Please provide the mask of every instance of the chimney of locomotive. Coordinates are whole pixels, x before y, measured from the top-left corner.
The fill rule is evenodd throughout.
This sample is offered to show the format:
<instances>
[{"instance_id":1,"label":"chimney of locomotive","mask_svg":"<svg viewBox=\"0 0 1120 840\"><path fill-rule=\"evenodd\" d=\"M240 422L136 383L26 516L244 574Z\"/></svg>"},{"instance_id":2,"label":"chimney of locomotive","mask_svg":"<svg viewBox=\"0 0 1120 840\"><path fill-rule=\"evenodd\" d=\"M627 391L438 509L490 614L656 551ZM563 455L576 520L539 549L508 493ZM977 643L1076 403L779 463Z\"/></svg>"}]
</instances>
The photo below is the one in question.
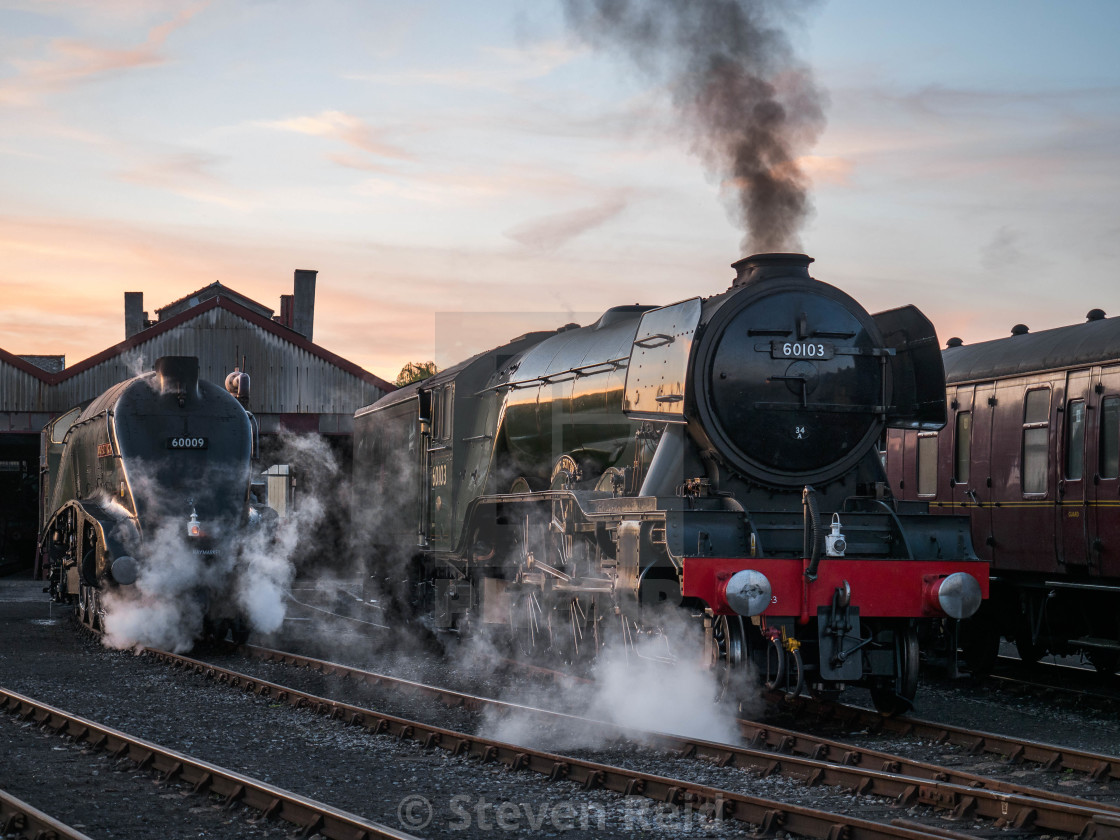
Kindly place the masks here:
<instances>
[{"instance_id":1,"label":"chimney of locomotive","mask_svg":"<svg viewBox=\"0 0 1120 840\"><path fill-rule=\"evenodd\" d=\"M156 360L154 367L158 380L161 394L196 394L197 390L199 373L199 361L197 357L177 356L166 356Z\"/></svg>"},{"instance_id":2,"label":"chimney of locomotive","mask_svg":"<svg viewBox=\"0 0 1120 840\"><path fill-rule=\"evenodd\" d=\"M788 278L792 277L809 279L808 265L815 260L807 255L794 253L763 253L747 257L732 264L737 273L732 285L733 288L744 286L777 277Z\"/></svg>"},{"instance_id":3,"label":"chimney of locomotive","mask_svg":"<svg viewBox=\"0 0 1120 840\"><path fill-rule=\"evenodd\" d=\"M292 317L291 326L293 330L304 336L311 342L313 335L313 329L315 298L315 293L317 270L295 270L294 281L294 297L292 305Z\"/></svg>"}]
</instances>

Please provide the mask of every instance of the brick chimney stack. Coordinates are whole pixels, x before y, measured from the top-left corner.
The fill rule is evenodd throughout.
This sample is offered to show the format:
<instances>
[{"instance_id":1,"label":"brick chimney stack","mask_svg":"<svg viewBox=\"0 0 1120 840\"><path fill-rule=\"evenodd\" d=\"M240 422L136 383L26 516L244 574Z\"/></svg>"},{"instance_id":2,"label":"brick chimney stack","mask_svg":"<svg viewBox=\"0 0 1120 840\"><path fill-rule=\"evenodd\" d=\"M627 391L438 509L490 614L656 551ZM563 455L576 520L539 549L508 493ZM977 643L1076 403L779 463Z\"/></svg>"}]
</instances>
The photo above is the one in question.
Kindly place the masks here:
<instances>
[{"instance_id":1,"label":"brick chimney stack","mask_svg":"<svg viewBox=\"0 0 1120 840\"><path fill-rule=\"evenodd\" d=\"M292 307L292 317L291 326L293 330L305 336L309 341L313 340L313 333L315 298L317 271L297 269L294 275L294 293Z\"/></svg>"},{"instance_id":2,"label":"brick chimney stack","mask_svg":"<svg viewBox=\"0 0 1120 840\"><path fill-rule=\"evenodd\" d=\"M143 309L143 292L124 292L125 318L125 339L130 338L146 328L147 314Z\"/></svg>"}]
</instances>

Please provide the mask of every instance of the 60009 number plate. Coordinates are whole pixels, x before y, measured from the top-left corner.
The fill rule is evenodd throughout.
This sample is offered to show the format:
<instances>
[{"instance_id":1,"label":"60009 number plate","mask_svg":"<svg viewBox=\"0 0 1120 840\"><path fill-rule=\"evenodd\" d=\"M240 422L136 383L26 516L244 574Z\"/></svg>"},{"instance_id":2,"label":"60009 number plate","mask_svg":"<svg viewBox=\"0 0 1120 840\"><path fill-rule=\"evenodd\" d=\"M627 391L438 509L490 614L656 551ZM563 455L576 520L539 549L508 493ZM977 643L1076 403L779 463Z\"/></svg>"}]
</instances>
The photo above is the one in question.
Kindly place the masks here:
<instances>
[{"instance_id":1,"label":"60009 number plate","mask_svg":"<svg viewBox=\"0 0 1120 840\"><path fill-rule=\"evenodd\" d=\"M777 359L818 360L825 360L832 359L834 355L834 344L827 342L801 341L792 342L788 341L771 341L771 357Z\"/></svg>"},{"instance_id":2,"label":"60009 number plate","mask_svg":"<svg viewBox=\"0 0 1120 840\"><path fill-rule=\"evenodd\" d=\"M178 436L180 437L170 437L167 441L167 448L175 450L203 450L208 448L208 438L202 437Z\"/></svg>"}]
</instances>

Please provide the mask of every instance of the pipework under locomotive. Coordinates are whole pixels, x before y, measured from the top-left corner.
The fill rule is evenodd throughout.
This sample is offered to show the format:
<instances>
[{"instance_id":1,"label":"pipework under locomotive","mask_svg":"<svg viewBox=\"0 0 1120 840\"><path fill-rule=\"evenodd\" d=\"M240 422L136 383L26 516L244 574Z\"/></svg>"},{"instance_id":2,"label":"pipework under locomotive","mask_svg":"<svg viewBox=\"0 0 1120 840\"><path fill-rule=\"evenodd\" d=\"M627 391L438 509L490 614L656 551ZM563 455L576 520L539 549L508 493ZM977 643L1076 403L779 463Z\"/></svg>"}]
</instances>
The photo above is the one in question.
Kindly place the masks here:
<instances>
[{"instance_id":1,"label":"pipework under locomotive","mask_svg":"<svg viewBox=\"0 0 1120 840\"><path fill-rule=\"evenodd\" d=\"M909 306L872 316L847 294L808 275L809 256L767 253L740 260L730 289L662 307L630 306L610 309L593 325L529 334L385 397L355 416L355 519L362 519L375 587L445 631L504 626L525 651L576 660L593 655L612 632L627 640L655 630L669 611L684 612L704 634L706 656L725 676L751 663L772 686L834 690L853 684L868 685L880 709L897 712L915 696L918 668L917 620L969 616L987 595L987 568L973 553L966 519L929 516L925 505L894 500L885 479L878 446L886 427L936 429L945 424L944 373L934 329L917 309Z\"/></svg>"},{"instance_id":2,"label":"pipework under locomotive","mask_svg":"<svg viewBox=\"0 0 1120 840\"><path fill-rule=\"evenodd\" d=\"M191 561L203 574L182 574L190 588L172 596L195 599L205 622L198 634L245 640L250 629L228 592L238 536L262 521L261 511L249 502L252 463L257 451L257 422L242 404L248 399L248 376L236 371L226 379L227 390L199 378L198 358L168 356L157 360L152 371L116 384L85 406L79 406L52 421L43 431L44 458L39 561L47 572L51 597L60 602L78 601L82 621L95 630L104 631L107 594L133 598L139 576L162 565Z\"/></svg>"}]
</instances>

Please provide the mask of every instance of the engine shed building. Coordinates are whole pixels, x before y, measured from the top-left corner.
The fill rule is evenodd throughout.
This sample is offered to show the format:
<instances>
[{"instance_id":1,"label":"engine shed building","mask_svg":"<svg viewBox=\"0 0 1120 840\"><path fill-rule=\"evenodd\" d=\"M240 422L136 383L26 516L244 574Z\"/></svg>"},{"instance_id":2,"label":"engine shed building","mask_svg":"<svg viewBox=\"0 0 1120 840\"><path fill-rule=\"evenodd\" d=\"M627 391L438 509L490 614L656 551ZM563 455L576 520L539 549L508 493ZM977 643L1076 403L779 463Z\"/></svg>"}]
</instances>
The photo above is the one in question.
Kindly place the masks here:
<instances>
[{"instance_id":1,"label":"engine shed building","mask_svg":"<svg viewBox=\"0 0 1120 840\"><path fill-rule=\"evenodd\" d=\"M293 294L281 296L279 314L217 281L154 311L157 317L148 319L141 292L125 292L125 340L67 368L63 356L18 356L0 348L0 574L29 567L33 564L39 492L40 431L52 418L99 395L112 385L150 369L157 358L169 355L198 356L200 377L219 384L236 368L250 374L251 390L248 406L260 422L263 448L282 431L322 434L347 461L354 411L393 390L393 385L313 342L316 271L296 270Z\"/></svg>"}]
</instances>

